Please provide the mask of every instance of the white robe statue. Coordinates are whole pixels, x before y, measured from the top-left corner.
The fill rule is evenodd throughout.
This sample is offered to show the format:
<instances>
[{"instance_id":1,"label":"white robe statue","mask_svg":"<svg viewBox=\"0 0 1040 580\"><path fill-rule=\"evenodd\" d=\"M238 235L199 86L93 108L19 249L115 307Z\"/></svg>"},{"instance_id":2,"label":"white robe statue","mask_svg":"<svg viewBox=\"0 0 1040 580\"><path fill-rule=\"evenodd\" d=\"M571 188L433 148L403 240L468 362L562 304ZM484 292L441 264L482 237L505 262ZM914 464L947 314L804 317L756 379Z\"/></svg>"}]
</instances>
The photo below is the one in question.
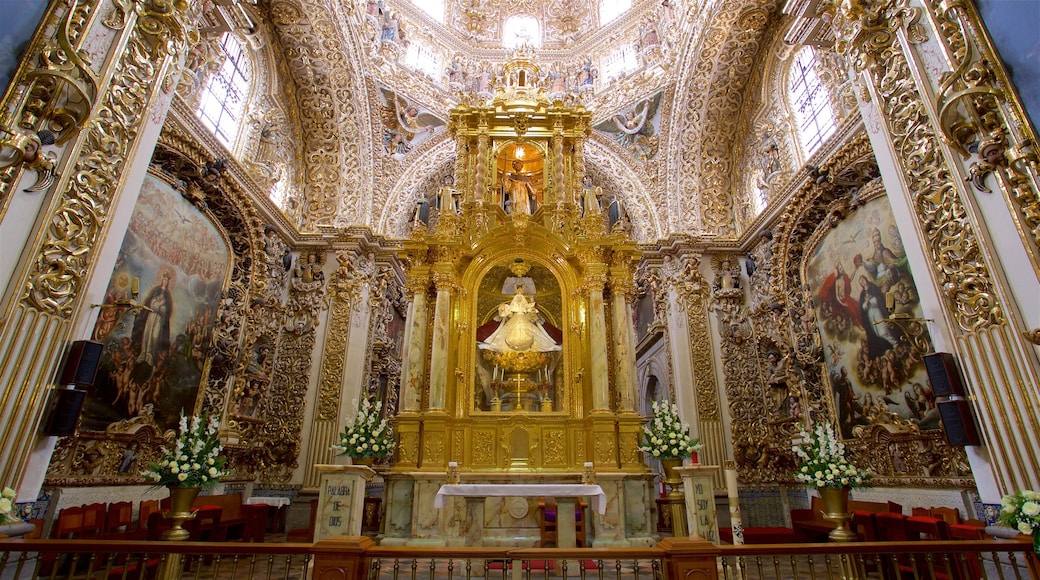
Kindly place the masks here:
<instances>
[{"instance_id":1,"label":"white robe statue","mask_svg":"<svg viewBox=\"0 0 1040 580\"><path fill-rule=\"evenodd\" d=\"M499 352L546 352L563 350L546 331L543 326L534 301L527 298L522 285L516 285L514 298L510 302L499 304L497 319L501 322L499 326L485 341L478 343L479 348Z\"/></svg>"}]
</instances>

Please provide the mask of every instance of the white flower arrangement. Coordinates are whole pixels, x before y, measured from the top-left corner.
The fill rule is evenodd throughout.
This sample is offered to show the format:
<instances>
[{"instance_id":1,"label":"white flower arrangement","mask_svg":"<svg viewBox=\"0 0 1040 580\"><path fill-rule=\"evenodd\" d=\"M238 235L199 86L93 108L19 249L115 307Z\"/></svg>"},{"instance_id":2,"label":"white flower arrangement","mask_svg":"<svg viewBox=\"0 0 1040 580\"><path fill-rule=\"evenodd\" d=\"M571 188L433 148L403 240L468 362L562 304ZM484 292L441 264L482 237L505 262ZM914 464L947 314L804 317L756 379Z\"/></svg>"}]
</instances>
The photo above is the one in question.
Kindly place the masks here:
<instances>
[{"instance_id":1,"label":"white flower arrangement","mask_svg":"<svg viewBox=\"0 0 1040 580\"><path fill-rule=\"evenodd\" d=\"M220 455L223 450L218 434L218 420L214 417L205 417L193 416L190 420L181 412L178 434L173 450L163 447L161 460L150 463L142 475L153 482L158 487L163 486L208 488L218 483L220 477L228 475L224 468L226 458Z\"/></svg>"},{"instance_id":2,"label":"white flower arrangement","mask_svg":"<svg viewBox=\"0 0 1040 580\"><path fill-rule=\"evenodd\" d=\"M649 453L654 457L665 460L679 460L688 458L703 446L698 439L691 438L689 423L683 422L679 416L677 405L664 401L655 401L652 405L654 415L643 428L644 440L639 450Z\"/></svg>"},{"instance_id":3,"label":"white flower arrangement","mask_svg":"<svg viewBox=\"0 0 1040 580\"><path fill-rule=\"evenodd\" d=\"M1030 490L1023 490L1003 497L1001 501L1002 507L999 519L1001 523L1016 529L1022 534L1034 536L1034 542L1036 546L1036 535L1040 533L1040 497L1040 493Z\"/></svg>"},{"instance_id":4,"label":"white flower arrangement","mask_svg":"<svg viewBox=\"0 0 1040 580\"><path fill-rule=\"evenodd\" d=\"M340 455L346 455L352 458L385 458L392 452L395 446L395 441L389 421L385 418L380 418L382 403L378 401L373 404L366 398L361 401L360 406L355 399L356 414L352 424L345 427L343 432L339 437L339 443L332 446L334 450L340 451Z\"/></svg>"},{"instance_id":5,"label":"white flower arrangement","mask_svg":"<svg viewBox=\"0 0 1040 580\"><path fill-rule=\"evenodd\" d=\"M15 490L9 487L4 487L0 495L0 525L4 525L24 521L15 512L15 506L14 504L17 493Z\"/></svg>"},{"instance_id":6,"label":"white flower arrangement","mask_svg":"<svg viewBox=\"0 0 1040 580\"><path fill-rule=\"evenodd\" d=\"M792 449L801 461L801 465L794 475L796 479L805 483L811 488L822 488L865 487L872 478L868 471L857 468L845 456L845 446L838 439L830 424L820 424L810 431L801 430L799 434L801 442Z\"/></svg>"}]
</instances>

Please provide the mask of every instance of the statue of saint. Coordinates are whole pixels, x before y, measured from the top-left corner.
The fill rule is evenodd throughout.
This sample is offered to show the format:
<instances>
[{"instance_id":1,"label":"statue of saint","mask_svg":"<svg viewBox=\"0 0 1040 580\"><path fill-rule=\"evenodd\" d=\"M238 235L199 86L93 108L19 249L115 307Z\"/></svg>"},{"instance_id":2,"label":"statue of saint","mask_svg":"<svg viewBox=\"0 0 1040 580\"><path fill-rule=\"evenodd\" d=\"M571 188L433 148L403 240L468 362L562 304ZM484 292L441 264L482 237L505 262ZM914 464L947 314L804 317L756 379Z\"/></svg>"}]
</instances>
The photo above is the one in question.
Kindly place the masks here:
<instances>
[{"instance_id":1,"label":"statue of saint","mask_svg":"<svg viewBox=\"0 0 1040 580\"><path fill-rule=\"evenodd\" d=\"M534 188L530 182L530 174L522 173L523 162L515 159L511 164L513 172L506 174L505 191L509 197L508 202L512 212L527 214L532 214L538 202Z\"/></svg>"},{"instance_id":2,"label":"statue of saint","mask_svg":"<svg viewBox=\"0 0 1040 580\"><path fill-rule=\"evenodd\" d=\"M543 352L558 351L562 349L543 327L543 321L538 312L534 300L526 297L523 284L516 284L515 294L511 301L500 304L496 318L500 323L497 329L482 342L477 343L479 348L499 352Z\"/></svg>"}]
</instances>

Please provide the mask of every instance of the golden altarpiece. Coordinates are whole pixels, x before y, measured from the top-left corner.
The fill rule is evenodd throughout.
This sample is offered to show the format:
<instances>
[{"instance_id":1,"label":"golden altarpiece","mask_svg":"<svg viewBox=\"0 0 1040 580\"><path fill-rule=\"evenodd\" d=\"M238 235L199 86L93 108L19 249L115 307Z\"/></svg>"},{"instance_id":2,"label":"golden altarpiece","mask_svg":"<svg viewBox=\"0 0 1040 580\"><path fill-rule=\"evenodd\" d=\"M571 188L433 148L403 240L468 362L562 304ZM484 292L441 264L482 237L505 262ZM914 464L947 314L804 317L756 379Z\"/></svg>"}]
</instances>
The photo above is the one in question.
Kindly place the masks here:
<instances>
[{"instance_id":1,"label":"golden altarpiece","mask_svg":"<svg viewBox=\"0 0 1040 580\"><path fill-rule=\"evenodd\" d=\"M578 103L551 102L536 84L538 68L530 52L520 50L506 63L503 84L488 103L461 103L451 111L450 126L457 154L453 183L438 191L426 224L417 210L413 233L402 249L411 299L404 343L400 409L395 422L400 444L387 477L384 544L453 544L465 537L466 515L460 502L437 511L432 504L451 461L458 464L463 483L577 482L585 464L591 462L608 498L608 512L592 521L596 545L647 545L651 543L652 479L638 449L642 419L634 410L635 360L630 305L634 290L633 269L639 257L623 212L609 211L600 191L587 185L582 147L590 132L590 113ZM485 543L537 541L537 498L488 498L485 504Z\"/></svg>"}]
</instances>

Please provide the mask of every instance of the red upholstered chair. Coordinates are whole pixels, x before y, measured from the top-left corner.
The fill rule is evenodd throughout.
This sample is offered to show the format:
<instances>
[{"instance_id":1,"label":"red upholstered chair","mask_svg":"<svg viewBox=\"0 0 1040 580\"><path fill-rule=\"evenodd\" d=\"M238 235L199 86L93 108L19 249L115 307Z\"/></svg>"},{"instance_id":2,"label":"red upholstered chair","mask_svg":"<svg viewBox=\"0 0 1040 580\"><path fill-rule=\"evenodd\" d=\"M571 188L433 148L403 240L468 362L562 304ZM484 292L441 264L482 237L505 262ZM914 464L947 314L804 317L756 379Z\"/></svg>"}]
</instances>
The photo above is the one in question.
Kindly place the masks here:
<instances>
[{"instance_id":1,"label":"red upholstered chair","mask_svg":"<svg viewBox=\"0 0 1040 580\"><path fill-rule=\"evenodd\" d=\"M907 541L919 538L911 537L907 530L906 524L907 516L900 513L881 512L874 514L874 518L878 535L879 541Z\"/></svg>"},{"instance_id":2,"label":"red upholstered chair","mask_svg":"<svg viewBox=\"0 0 1040 580\"><path fill-rule=\"evenodd\" d=\"M875 521L875 513L862 510L856 510L852 512L851 527L859 536L862 541L878 541L878 534Z\"/></svg>"},{"instance_id":3,"label":"red upholstered chair","mask_svg":"<svg viewBox=\"0 0 1040 580\"><path fill-rule=\"evenodd\" d=\"M965 578L982 578L982 565L978 553L971 552L969 553L962 552L956 555L958 561L953 567L959 576ZM949 536L951 540L981 540L985 539L984 528L975 525L963 524L954 524L948 526Z\"/></svg>"},{"instance_id":4,"label":"red upholstered chair","mask_svg":"<svg viewBox=\"0 0 1040 580\"><path fill-rule=\"evenodd\" d=\"M944 520L933 517L919 516L914 516L906 519L906 526L907 532L913 539L936 540L945 540L949 539L948 525Z\"/></svg>"},{"instance_id":5,"label":"red upholstered chair","mask_svg":"<svg viewBox=\"0 0 1040 580\"><path fill-rule=\"evenodd\" d=\"M981 540L985 539L984 527L982 527L966 524L954 524L948 526L948 531L950 539L955 540Z\"/></svg>"}]
</instances>

